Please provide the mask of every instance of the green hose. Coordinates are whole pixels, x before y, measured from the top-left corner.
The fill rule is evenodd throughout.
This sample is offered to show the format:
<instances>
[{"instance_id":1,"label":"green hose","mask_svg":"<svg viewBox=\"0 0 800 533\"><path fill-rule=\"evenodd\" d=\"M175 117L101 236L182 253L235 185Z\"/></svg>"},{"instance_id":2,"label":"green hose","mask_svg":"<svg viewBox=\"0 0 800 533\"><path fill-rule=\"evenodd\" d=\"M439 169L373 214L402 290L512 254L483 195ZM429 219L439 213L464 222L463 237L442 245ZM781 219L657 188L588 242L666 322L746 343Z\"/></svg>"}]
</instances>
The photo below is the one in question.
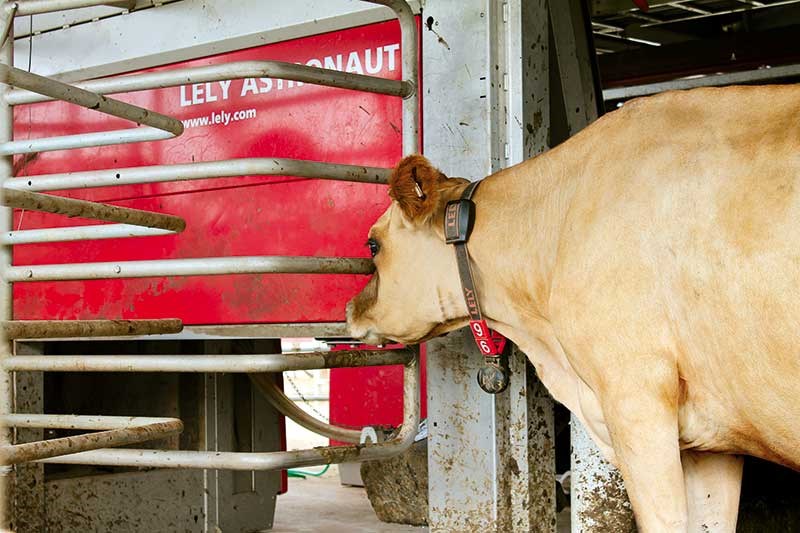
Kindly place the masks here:
<instances>
[{"instance_id":1,"label":"green hose","mask_svg":"<svg viewBox=\"0 0 800 533\"><path fill-rule=\"evenodd\" d=\"M311 472L302 470L292 469L287 469L287 476L289 477L305 479L307 476L316 477L320 477L326 473L330 467L328 463L322 470L318 472Z\"/></svg>"}]
</instances>

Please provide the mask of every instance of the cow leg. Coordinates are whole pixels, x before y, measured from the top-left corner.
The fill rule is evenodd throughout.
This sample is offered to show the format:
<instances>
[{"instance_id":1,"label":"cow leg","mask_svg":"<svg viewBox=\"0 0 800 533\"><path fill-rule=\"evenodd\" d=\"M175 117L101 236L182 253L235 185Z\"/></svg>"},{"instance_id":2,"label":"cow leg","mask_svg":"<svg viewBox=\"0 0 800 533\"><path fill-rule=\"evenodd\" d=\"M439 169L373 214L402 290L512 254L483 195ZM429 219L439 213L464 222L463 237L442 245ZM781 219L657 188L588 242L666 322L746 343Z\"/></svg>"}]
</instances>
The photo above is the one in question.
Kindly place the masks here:
<instances>
[{"instance_id":1,"label":"cow leg","mask_svg":"<svg viewBox=\"0 0 800 533\"><path fill-rule=\"evenodd\" d=\"M625 367L607 368L606 381L599 393L616 458L633 508L639 530L644 533L687 533L688 514L680 452L677 410L678 390L677 370L665 359L654 357L636 358L626 358Z\"/></svg>"},{"instance_id":2,"label":"cow leg","mask_svg":"<svg viewBox=\"0 0 800 533\"><path fill-rule=\"evenodd\" d=\"M743 468L743 458L739 456L690 451L683 451L682 456L689 516L689 531L720 533L735 532L738 515L738 510Z\"/></svg>"}]
</instances>

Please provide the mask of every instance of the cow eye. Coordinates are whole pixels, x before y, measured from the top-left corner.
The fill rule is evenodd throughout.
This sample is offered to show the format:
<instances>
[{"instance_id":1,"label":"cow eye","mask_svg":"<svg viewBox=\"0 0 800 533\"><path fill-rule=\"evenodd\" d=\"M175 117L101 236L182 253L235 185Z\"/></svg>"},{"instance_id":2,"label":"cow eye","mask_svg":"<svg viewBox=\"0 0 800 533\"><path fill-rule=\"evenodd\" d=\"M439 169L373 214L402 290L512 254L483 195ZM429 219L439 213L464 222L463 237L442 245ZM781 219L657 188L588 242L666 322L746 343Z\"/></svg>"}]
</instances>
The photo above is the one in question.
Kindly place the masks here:
<instances>
[{"instance_id":1,"label":"cow eye","mask_svg":"<svg viewBox=\"0 0 800 533\"><path fill-rule=\"evenodd\" d=\"M376 256L380 249L380 247L378 243L375 239L370 238L367 242L367 246L368 246L372 257L374 258Z\"/></svg>"}]
</instances>

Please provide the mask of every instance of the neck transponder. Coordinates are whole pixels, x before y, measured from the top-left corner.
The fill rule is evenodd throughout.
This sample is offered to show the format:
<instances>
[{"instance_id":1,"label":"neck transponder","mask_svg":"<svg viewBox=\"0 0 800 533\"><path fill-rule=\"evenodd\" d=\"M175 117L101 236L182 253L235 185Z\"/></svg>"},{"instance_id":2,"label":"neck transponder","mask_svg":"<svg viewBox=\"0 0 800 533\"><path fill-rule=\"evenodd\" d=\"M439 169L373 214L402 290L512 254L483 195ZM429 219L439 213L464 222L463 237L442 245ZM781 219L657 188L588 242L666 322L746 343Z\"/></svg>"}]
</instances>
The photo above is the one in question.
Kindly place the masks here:
<instances>
[{"instance_id":1,"label":"neck transponder","mask_svg":"<svg viewBox=\"0 0 800 533\"><path fill-rule=\"evenodd\" d=\"M471 198L481 181L477 181L470 184L463 192L460 199L447 203L445 212L444 229L446 243L454 245L461 284L469 316L469 327L477 346L483 357L484 365L478 372L478 383L483 390L492 394L500 393L507 388L510 376L506 346L506 338L489 328L482 315L471 267L467 244L475 220L475 205Z\"/></svg>"}]
</instances>

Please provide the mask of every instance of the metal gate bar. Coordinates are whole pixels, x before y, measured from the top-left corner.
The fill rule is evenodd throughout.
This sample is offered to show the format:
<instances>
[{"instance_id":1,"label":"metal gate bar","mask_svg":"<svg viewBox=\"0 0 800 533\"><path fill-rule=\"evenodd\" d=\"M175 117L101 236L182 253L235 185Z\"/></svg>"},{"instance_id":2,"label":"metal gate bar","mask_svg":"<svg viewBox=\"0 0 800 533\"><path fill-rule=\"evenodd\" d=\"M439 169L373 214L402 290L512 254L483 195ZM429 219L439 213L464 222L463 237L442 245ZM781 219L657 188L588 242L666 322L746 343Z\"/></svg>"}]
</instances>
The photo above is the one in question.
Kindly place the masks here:
<instances>
[{"instance_id":1,"label":"metal gate bar","mask_svg":"<svg viewBox=\"0 0 800 533\"><path fill-rule=\"evenodd\" d=\"M144 419L133 417L118 417L119 421L111 424L112 429L93 433L1 447L0 452L0 465L11 465L75 453L83 451L103 449L112 446L122 446L155 440L179 434L183 429L183 423L178 419L172 418L152 419ZM1 423L8 427L13 427L21 424L25 427L66 427L81 429L80 419L69 423L69 417L62 415L41 415L41 425L37 425L37 415L17 415L0 419ZM96 426L103 425L101 419L110 417L95 417ZM128 423L119 424L125 419ZM95 426L90 429L100 429Z\"/></svg>"},{"instance_id":2,"label":"metal gate bar","mask_svg":"<svg viewBox=\"0 0 800 533\"><path fill-rule=\"evenodd\" d=\"M408 364L414 356L407 350L358 350L288 354L220 355L140 355L14 356L2 360L2 368L8 371L106 372L161 372L218 373L222 372L243 373L265 373L303 370Z\"/></svg>"},{"instance_id":3,"label":"metal gate bar","mask_svg":"<svg viewBox=\"0 0 800 533\"><path fill-rule=\"evenodd\" d=\"M165 182L214 178L268 175L281 175L342 181L386 184L392 169L385 168L348 165L282 158L240 158L221 161L166 165L160 165L41 175L11 178L5 182L4 188L34 191L62 190Z\"/></svg>"},{"instance_id":4,"label":"metal gate bar","mask_svg":"<svg viewBox=\"0 0 800 533\"><path fill-rule=\"evenodd\" d=\"M166 230L172 232L182 232L185 228L185 222L182 218L170 215L74 199L20 190L2 189L0 193L0 202L3 206L64 215L71 217L78 217L110 222L119 222L131 225Z\"/></svg>"},{"instance_id":5,"label":"metal gate bar","mask_svg":"<svg viewBox=\"0 0 800 533\"><path fill-rule=\"evenodd\" d=\"M34 320L12 321L1 322L0 327L8 339L32 339L82 337L117 336L131 336L180 333L183 329L182 321L177 319L140 319L136 320Z\"/></svg>"},{"instance_id":6,"label":"metal gate bar","mask_svg":"<svg viewBox=\"0 0 800 533\"><path fill-rule=\"evenodd\" d=\"M13 282L48 281L156 277L204 276L213 275L274 273L291 274L371 274L374 270L374 265L371 259L332 257L266 256L240 256L234 257L201 258L89 263L13 266L6 269L6 281Z\"/></svg>"},{"instance_id":7,"label":"metal gate bar","mask_svg":"<svg viewBox=\"0 0 800 533\"><path fill-rule=\"evenodd\" d=\"M413 443L419 419L419 354L404 357L404 422L397 436L390 441L376 444L273 453L231 453L143 450L97 450L48 459L60 462L182 468L217 468L241 470L267 470L347 461L379 459L401 453ZM1 247L0 322L12 324L12 282L27 281L274 272L368 274L374 269L370 260L349 258L254 257L213 258L60 265L11 266L10 245ZM142 371L149 362L165 368L195 362L182 371L196 371L202 364L232 367L244 362L255 366L239 366L241 370L302 367L315 360L314 368L397 363L397 353L359 355L338 353L313 354L301 360L289 354L258 356L250 360L214 356L214 360L182 357L181 364L173 359L139 358L132 360L114 357L80 357L80 361L42 356L22 358L13 357L13 346L5 327L0 329L0 415L12 412L11 372L6 369L39 365L51 368L57 365L117 365L120 371ZM393 8L401 25L403 81L396 81L274 62L250 63L249 68L271 69L268 73L289 79L403 97L403 155L419 151L418 52L415 17L404 0L364 0ZM34 179L8 181L12 173L11 154L86 147L166 138L182 132L180 121L169 122L172 132L157 131L149 127L24 141L12 141L12 114L8 86L0 86L0 156L0 186L34 190ZM160 166L149 169L125 169L126 177L133 175L136 183L172 181L168 173L179 171L188 179L236 175L235 167L256 167L261 174L290 174L292 170L303 176L342 179L348 181L385 182L389 170L275 159L220 162L215 167L210 164ZM0 63L7 67L1 71L18 85L89 107L109 109L108 100L94 92L38 77L11 68L12 39L3 44ZM0 451L23 461L40 453L67 453L62 447L75 443L58 439L34 443L21 450L11 446L10 418L0 419ZM31 0L19 4L5 3L0 10L0 23L9 22L15 11L21 15L96 5L104 2L77 0ZM123 231L120 227L97 226L65 233L62 228L41 230L30 238L51 240L80 233L86 237ZM0 465L0 529L9 525L9 467ZM97 184L112 178L109 171L48 176L36 180L38 184L78 177ZM26 237L11 231L11 208L1 208L0 234L6 243ZM91 440L106 439L106 445L117 445L127 429L113 429L111 434L103 433L67 438ZM148 86L140 78L105 80L106 84L138 83L141 88ZM124 108L112 103L110 109L124 114L136 109L141 119L141 108ZM12 91L19 103L33 97L27 91ZM119 170L106 185L123 184ZM224 69L215 73L204 72L206 76L221 76Z\"/></svg>"},{"instance_id":8,"label":"metal gate bar","mask_svg":"<svg viewBox=\"0 0 800 533\"><path fill-rule=\"evenodd\" d=\"M110 224L106 225L95 225L11 231L0 236L0 245L16 245L38 243L61 242L95 239L111 239L169 235L177 233L174 231L124 224Z\"/></svg>"},{"instance_id":9,"label":"metal gate bar","mask_svg":"<svg viewBox=\"0 0 800 533\"><path fill-rule=\"evenodd\" d=\"M188 84L248 78L266 77L387 95L392 96L405 97L411 95L416 90L408 80L394 80L359 74L272 60L252 60L210 66L190 67L166 71L119 76L87 81L74 84L74 87L100 94L124 93L179 86ZM8 93L5 100L11 105L30 104L58 99L29 90L15 90Z\"/></svg>"},{"instance_id":10,"label":"metal gate bar","mask_svg":"<svg viewBox=\"0 0 800 533\"><path fill-rule=\"evenodd\" d=\"M132 121L146 126L129 129L87 134L82 134L17 141L9 140L0 144L0 155L8 155L98 146L145 141L163 140L179 136L183 131L183 124L179 120L130 104L115 100L66 84L6 65L0 64L0 78L4 83L28 89L38 93L45 93L49 96L109 115Z\"/></svg>"},{"instance_id":11,"label":"metal gate bar","mask_svg":"<svg viewBox=\"0 0 800 533\"><path fill-rule=\"evenodd\" d=\"M280 452L213 452L116 449L99 450L67 455L39 461L46 463L163 468L203 468L237 470L274 470L345 462L378 460L394 456L408 449L416 437L419 421L419 358L417 353L404 368L404 418L398 434L392 439L383 443L319 448Z\"/></svg>"}]
</instances>

